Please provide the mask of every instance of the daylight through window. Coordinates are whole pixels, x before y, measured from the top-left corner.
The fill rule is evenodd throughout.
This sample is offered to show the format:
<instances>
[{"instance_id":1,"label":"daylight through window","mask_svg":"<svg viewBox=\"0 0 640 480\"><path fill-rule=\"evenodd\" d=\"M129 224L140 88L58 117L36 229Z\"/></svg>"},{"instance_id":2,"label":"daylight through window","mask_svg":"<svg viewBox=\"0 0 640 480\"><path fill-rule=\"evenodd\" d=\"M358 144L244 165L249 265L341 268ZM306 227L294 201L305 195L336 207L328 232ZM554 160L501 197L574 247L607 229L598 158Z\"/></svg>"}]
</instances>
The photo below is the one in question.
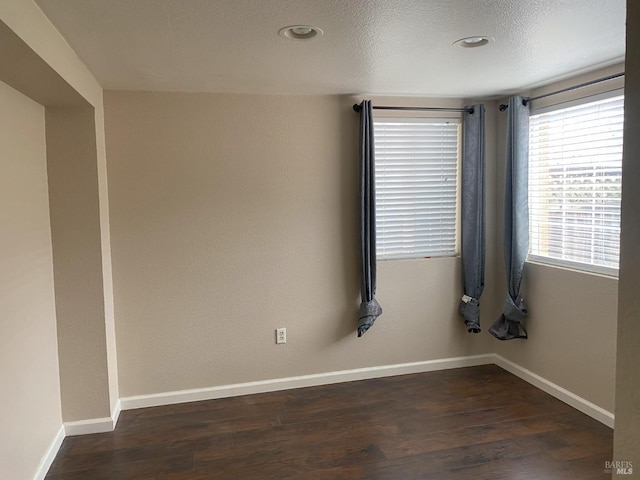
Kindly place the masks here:
<instances>
[{"instance_id":1,"label":"daylight through window","mask_svg":"<svg viewBox=\"0 0 640 480\"><path fill-rule=\"evenodd\" d=\"M529 205L530 211L530 259L570 266L585 270L617 275L619 251L624 97L619 95L532 115L530 121Z\"/></svg>"}]
</instances>

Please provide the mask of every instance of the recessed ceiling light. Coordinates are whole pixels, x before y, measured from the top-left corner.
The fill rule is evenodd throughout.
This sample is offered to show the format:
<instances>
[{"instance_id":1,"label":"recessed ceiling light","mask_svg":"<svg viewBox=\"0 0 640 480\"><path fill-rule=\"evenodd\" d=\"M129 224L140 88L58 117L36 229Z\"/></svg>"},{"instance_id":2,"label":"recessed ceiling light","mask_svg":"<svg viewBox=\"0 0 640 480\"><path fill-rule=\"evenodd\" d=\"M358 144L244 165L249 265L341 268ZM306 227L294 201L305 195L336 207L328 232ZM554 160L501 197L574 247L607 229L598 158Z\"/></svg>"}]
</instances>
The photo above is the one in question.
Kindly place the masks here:
<instances>
[{"instance_id":1,"label":"recessed ceiling light","mask_svg":"<svg viewBox=\"0 0 640 480\"><path fill-rule=\"evenodd\" d=\"M279 34L284 37L293 39L304 40L310 39L323 34L323 32L320 28L304 25L296 25L292 26L285 27L279 30Z\"/></svg>"},{"instance_id":2,"label":"recessed ceiling light","mask_svg":"<svg viewBox=\"0 0 640 480\"><path fill-rule=\"evenodd\" d=\"M483 46L487 44L492 41L493 41L493 37L483 36L474 36L470 37L466 37L458 40L452 44L464 48L473 48Z\"/></svg>"}]
</instances>

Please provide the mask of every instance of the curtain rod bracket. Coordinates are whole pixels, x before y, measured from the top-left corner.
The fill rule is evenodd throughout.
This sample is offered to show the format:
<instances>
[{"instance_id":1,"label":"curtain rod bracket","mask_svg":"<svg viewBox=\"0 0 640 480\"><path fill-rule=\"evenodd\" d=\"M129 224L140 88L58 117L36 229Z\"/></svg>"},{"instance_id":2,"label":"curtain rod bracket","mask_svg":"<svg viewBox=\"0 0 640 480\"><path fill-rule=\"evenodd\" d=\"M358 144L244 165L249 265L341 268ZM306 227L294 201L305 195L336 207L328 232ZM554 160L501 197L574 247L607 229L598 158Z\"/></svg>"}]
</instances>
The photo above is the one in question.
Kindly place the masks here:
<instances>
[{"instance_id":1,"label":"curtain rod bracket","mask_svg":"<svg viewBox=\"0 0 640 480\"><path fill-rule=\"evenodd\" d=\"M354 104L353 106L353 110L358 113L361 111L361 106L358 104Z\"/></svg>"},{"instance_id":2,"label":"curtain rod bracket","mask_svg":"<svg viewBox=\"0 0 640 480\"><path fill-rule=\"evenodd\" d=\"M500 112L502 112L506 111L509 107L509 105L507 104L500 104L499 107L498 106ZM531 101L531 99L525 97L525 98L522 99L522 102L523 106L527 106L527 103Z\"/></svg>"}]
</instances>

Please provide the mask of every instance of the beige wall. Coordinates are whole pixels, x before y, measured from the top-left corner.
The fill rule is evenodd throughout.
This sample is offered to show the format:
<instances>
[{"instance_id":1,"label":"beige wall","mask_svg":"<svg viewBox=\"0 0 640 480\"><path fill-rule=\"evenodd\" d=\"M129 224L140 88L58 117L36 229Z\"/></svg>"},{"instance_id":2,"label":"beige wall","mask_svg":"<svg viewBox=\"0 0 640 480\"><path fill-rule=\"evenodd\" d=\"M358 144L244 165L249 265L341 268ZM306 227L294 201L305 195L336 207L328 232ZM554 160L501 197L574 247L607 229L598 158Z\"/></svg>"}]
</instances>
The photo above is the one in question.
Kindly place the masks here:
<instances>
[{"instance_id":1,"label":"beige wall","mask_svg":"<svg viewBox=\"0 0 640 480\"><path fill-rule=\"evenodd\" d=\"M55 283L63 418L67 421L109 417L110 412L102 267L94 111L92 107L48 107L46 111L46 141Z\"/></svg>"},{"instance_id":2,"label":"beige wall","mask_svg":"<svg viewBox=\"0 0 640 480\"><path fill-rule=\"evenodd\" d=\"M491 350L576 394L610 412L614 412L617 297L617 280L609 277L539 264L526 263L522 291L529 310L527 325L529 339L504 342L492 340ZM502 250L504 190L504 157L506 122L506 112L498 115L497 141L498 146L497 181L499 191L496 204L498 223L498 241L495 245L498 277L495 303L501 307L506 291L504 263ZM622 79L534 102L533 109L623 87ZM530 92L531 96L540 95L625 70L623 64L558 82Z\"/></svg>"},{"instance_id":3,"label":"beige wall","mask_svg":"<svg viewBox=\"0 0 640 480\"><path fill-rule=\"evenodd\" d=\"M633 461L633 475L618 475L613 477L640 479L640 375L639 371L640 359L640 302L637 289L640 284L640 255L637 248L640 243L640 222L638 221L640 209L640 190L637 185L640 180L640 138L638 134L640 127L640 8L639 2L627 1L627 39L624 152L623 169L622 230L621 237L621 265L619 290L617 378L616 383L616 416L614 446L614 461Z\"/></svg>"},{"instance_id":4,"label":"beige wall","mask_svg":"<svg viewBox=\"0 0 640 480\"><path fill-rule=\"evenodd\" d=\"M78 171L64 171L79 160L93 163L92 177L83 192L87 196L77 195L76 184L60 182L50 185L50 191L54 200L64 197L75 199L66 210L57 209L52 222L53 231L64 231L67 236L66 241L54 243L54 262L56 266L56 286L62 289L57 296L75 307L58 312L58 323L65 333L60 345L61 367L64 419L69 421L108 416L115 406L118 398L117 368L113 306L104 130L103 123L102 88L59 33L33 1L15 0L3 0L0 5L0 79L47 108L47 130L53 130L56 121L48 121L55 116L62 122L57 133L64 131L71 149L77 139L80 146L89 140L93 142L92 155L81 158L68 158L69 164L59 160L54 164L62 166L60 171L49 171L63 177L75 178ZM74 272L65 264L59 263L57 259L74 259L73 250L77 245L84 245L84 255L89 242L94 256L86 263L82 276L61 277L60 272ZM81 107L93 117L76 124L78 131L69 131L69 123L55 113L60 110ZM91 375L77 375L75 369L84 369L86 348L100 342L101 348L92 351L92 355L105 355L103 361L88 361L91 366L102 366ZM65 226L72 225L77 221L92 224L90 236L81 237L88 229L65 230ZM97 206L89 217L78 218L76 205L84 207L91 205ZM87 284L100 286L99 297L78 295L87 288ZM91 327L78 329L66 328L65 325L85 325L91 321ZM88 311L95 313L78 318L75 314ZM88 387L85 381L87 376L93 380ZM87 181L87 175L80 173L79 177ZM91 394L85 394L87 387L91 388ZM60 185L70 190L64 191L56 185ZM98 381L106 384L97 386Z\"/></svg>"},{"instance_id":5,"label":"beige wall","mask_svg":"<svg viewBox=\"0 0 640 480\"><path fill-rule=\"evenodd\" d=\"M38 465L62 425L57 349L51 238L48 204L44 108L0 82L0 240L0 386L0 474L0 479L25 480L33 478Z\"/></svg>"},{"instance_id":6,"label":"beige wall","mask_svg":"<svg viewBox=\"0 0 640 480\"><path fill-rule=\"evenodd\" d=\"M481 351L479 337L468 336L456 311L460 293L458 258L386 262L379 263L378 296L385 312L363 338L356 338L357 307L359 302L358 257L358 163L357 158L358 116L352 111L352 98L113 92L105 92L105 105L120 387L122 396L152 393L471 354ZM285 326L288 331L288 344L275 346L274 328Z\"/></svg>"}]
</instances>

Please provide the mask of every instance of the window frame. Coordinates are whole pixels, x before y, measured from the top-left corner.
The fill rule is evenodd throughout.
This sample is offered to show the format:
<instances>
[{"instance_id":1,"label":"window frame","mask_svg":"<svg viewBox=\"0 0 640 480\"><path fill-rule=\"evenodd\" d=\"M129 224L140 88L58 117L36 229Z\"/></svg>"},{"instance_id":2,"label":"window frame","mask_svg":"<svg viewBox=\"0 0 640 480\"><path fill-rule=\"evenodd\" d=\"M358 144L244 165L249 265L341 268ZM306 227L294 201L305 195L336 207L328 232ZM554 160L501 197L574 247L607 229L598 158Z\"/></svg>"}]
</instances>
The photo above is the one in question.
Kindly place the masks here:
<instances>
[{"instance_id":1,"label":"window frame","mask_svg":"<svg viewBox=\"0 0 640 480\"><path fill-rule=\"evenodd\" d=\"M531 250L532 246L530 240L529 245L529 250L526 261L528 263L567 269L583 273L600 275L617 279L619 275L619 268L612 267L556 258L532 253ZM596 102L602 100L609 99L621 96L624 98L624 88L617 88L612 90L603 92L545 106L538 108L531 109L529 116L533 116ZM531 236L531 202L529 196L529 221L530 219L529 233ZM529 182L531 179L531 173L529 173ZM529 162L531 158L531 153L529 153ZM529 140L529 148L532 146Z\"/></svg>"}]
</instances>

